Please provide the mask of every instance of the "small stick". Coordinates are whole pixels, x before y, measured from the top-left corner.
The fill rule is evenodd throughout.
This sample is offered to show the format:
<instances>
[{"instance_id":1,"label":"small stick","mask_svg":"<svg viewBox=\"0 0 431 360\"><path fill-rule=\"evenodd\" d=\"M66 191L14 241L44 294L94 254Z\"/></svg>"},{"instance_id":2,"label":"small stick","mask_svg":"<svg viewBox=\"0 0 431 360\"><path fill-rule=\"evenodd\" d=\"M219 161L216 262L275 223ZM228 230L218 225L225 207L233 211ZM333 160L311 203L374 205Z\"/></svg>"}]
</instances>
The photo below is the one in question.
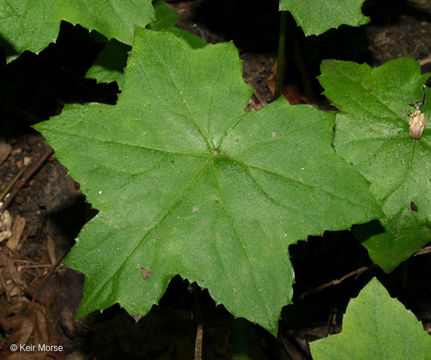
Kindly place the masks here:
<instances>
[{"instance_id":1,"label":"small stick","mask_svg":"<svg viewBox=\"0 0 431 360\"><path fill-rule=\"evenodd\" d=\"M416 252L413 256L424 255L430 253L431 253L431 246L426 246L428 247L425 247Z\"/></svg>"},{"instance_id":2,"label":"small stick","mask_svg":"<svg viewBox=\"0 0 431 360\"><path fill-rule=\"evenodd\" d=\"M376 265L372 264L374 265L364 266L362 267L350 272L339 279L336 279L308 291L303 292L299 297L300 300L303 300L303 298L311 294L316 292L321 291L331 286L340 284L342 282L348 278L349 278L355 275L358 276L364 272L371 269L376 267Z\"/></svg>"},{"instance_id":3,"label":"small stick","mask_svg":"<svg viewBox=\"0 0 431 360\"><path fill-rule=\"evenodd\" d=\"M429 56L423 59L419 61L421 62L419 62L421 66L423 66L431 62L431 56Z\"/></svg>"},{"instance_id":4,"label":"small stick","mask_svg":"<svg viewBox=\"0 0 431 360\"><path fill-rule=\"evenodd\" d=\"M42 279L35 290L32 296L32 303L35 303L39 294L40 291L43 285L53 272L57 269L68 252L68 250L67 250L57 259L56 263L52 265L49 269L47 273Z\"/></svg>"},{"instance_id":5,"label":"small stick","mask_svg":"<svg viewBox=\"0 0 431 360\"><path fill-rule=\"evenodd\" d=\"M28 165L21 169L18 173L6 187L4 190L0 195L0 201L3 200L14 185L19 179L25 171L30 165L29 163Z\"/></svg>"},{"instance_id":6,"label":"small stick","mask_svg":"<svg viewBox=\"0 0 431 360\"><path fill-rule=\"evenodd\" d=\"M35 173L45 162L52 154L53 152L52 148L48 147L39 159L34 164L30 165L22 170L20 172L9 185L6 191L9 191L9 186L13 189L5 195L5 199L4 203L0 207L0 213L7 209L10 204L19 192L20 190ZM24 174L21 178L21 173L22 171ZM24 172L28 167L28 171L24 173Z\"/></svg>"},{"instance_id":7,"label":"small stick","mask_svg":"<svg viewBox=\"0 0 431 360\"><path fill-rule=\"evenodd\" d=\"M198 323L197 325L197 329L195 341L195 345L194 360L202 360L203 340L203 328L202 323Z\"/></svg>"},{"instance_id":8,"label":"small stick","mask_svg":"<svg viewBox=\"0 0 431 360\"><path fill-rule=\"evenodd\" d=\"M22 265L18 266L19 269L40 268L46 268L52 266L52 264L37 264L33 265Z\"/></svg>"},{"instance_id":9,"label":"small stick","mask_svg":"<svg viewBox=\"0 0 431 360\"><path fill-rule=\"evenodd\" d=\"M201 305L199 292L200 290L197 284L192 284L193 298L193 315L195 319L196 325L195 350L194 348L194 360L202 360L203 346L203 328L201 310Z\"/></svg>"}]
</instances>

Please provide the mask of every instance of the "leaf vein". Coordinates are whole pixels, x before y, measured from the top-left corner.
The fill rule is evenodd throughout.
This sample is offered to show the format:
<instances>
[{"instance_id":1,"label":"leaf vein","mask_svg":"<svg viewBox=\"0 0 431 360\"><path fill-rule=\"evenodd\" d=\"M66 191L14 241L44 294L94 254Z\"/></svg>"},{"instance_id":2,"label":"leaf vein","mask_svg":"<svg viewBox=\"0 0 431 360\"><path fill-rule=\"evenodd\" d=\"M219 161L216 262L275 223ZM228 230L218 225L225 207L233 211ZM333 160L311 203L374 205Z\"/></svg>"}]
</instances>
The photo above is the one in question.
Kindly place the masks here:
<instances>
[{"instance_id":1,"label":"leaf vein","mask_svg":"<svg viewBox=\"0 0 431 360\"><path fill-rule=\"evenodd\" d=\"M173 87L177 93L179 97L183 99L182 106L189 117L190 120L193 125L203 137L208 147L208 151L211 152L212 150L210 141L198 124L192 115L186 100L183 96L177 84L174 79L170 70L171 67L167 64L161 56L159 52L152 49L153 51L152 53L157 57L160 63L164 65L166 73L168 76ZM149 42L149 46L153 46L153 42ZM189 73L193 73L191 68ZM190 58L186 57L187 61Z\"/></svg>"},{"instance_id":2,"label":"leaf vein","mask_svg":"<svg viewBox=\"0 0 431 360\"><path fill-rule=\"evenodd\" d=\"M261 166L250 164L236 158L232 158L233 160L243 164L243 165L258 169L272 174L275 175L279 176L292 182L295 182L311 189L316 190L316 187L319 191L323 191L332 196L336 198L347 202L353 205L359 206L364 208L368 208L363 204L357 203L352 200L338 195L323 188L324 187L319 187L315 185L307 184L297 179L292 178L285 175L277 172L273 170L261 167Z\"/></svg>"},{"instance_id":3,"label":"leaf vein","mask_svg":"<svg viewBox=\"0 0 431 360\"><path fill-rule=\"evenodd\" d=\"M155 220L153 224L151 224L147 231L142 235L140 240L136 244L127 255L124 260L113 273L111 276L106 276L105 279L106 279L98 288L94 290L93 295L89 301L90 303L95 296L97 298L111 278L115 277L124 267L130 258L139 248L150 231L156 227L168 216L170 212L182 199L191 186L195 184L197 180L209 165L210 161L209 159L193 176L191 180L185 187L181 192L172 202L167 208L165 212L161 214L159 218Z\"/></svg>"},{"instance_id":4,"label":"leaf vein","mask_svg":"<svg viewBox=\"0 0 431 360\"><path fill-rule=\"evenodd\" d=\"M149 146L126 143L114 140L97 138L93 136L81 134L82 133L76 133L68 132L67 135L77 137L88 140L106 144L112 144L142 149L145 150L163 152L174 154L189 156L196 157L204 157L208 158L212 155L208 153L191 153L159 148ZM64 132L52 128L48 131L55 133L64 134Z\"/></svg>"},{"instance_id":5,"label":"leaf vein","mask_svg":"<svg viewBox=\"0 0 431 360\"><path fill-rule=\"evenodd\" d=\"M245 255L247 260L247 264L249 265L251 278L257 294L261 299L265 309L267 317L270 318L271 316L271 309L268 309L268 305L263 296L259 290L258 282L255 276L250 258L250 257L244 244L245 243L236 227L235 221L231 213L226 204L225 198L219 182L213 162L212 163L212 168L215 180L217 187L221 200L223 208L225 211L234 232L238 240Z\"/></svg>"}]
</instances>

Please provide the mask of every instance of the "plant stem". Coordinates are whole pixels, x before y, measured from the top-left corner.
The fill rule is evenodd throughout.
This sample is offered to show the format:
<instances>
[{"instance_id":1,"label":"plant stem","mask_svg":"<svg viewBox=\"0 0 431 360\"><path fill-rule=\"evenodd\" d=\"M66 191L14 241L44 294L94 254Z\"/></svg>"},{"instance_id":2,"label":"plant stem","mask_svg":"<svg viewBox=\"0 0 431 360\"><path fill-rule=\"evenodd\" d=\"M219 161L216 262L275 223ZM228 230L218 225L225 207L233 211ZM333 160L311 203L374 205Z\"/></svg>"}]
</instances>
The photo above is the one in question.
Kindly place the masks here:
<instances>
[{"instance_id":1,"label":"plant stem","mask_svg":"<svg viewBox=\"0 0 431 360\"><path fill-rule=\"evenodd\" d=\"M286 33L287 11L280 11L280 30L279 35L278 58L277 71L276 80L276 84L274 96L274 99L276 99L280 96L283 83L284 71L285 52L286 46Z\"/></svg>"},{"instance_id":2,"label":"plant stem","mask_svg":"<svg viewBox=\"0 0 431 360\"><path fill-rule=\"evenodd\" d=\"M250 347L251 349L250 338L250 329L249 322L243 318L233 319L232 329L233 347L233 360L251 360L250 352L251 354Z\"/></svg>"},{"instance_id":3,"label":"plant stem","mask_svg":"<svg viewBox=\"0 0 431 360\"><path fill-rule=\"evenodd\" d=\"M200 291L199 286L195 283L192 284L193 300L193 316L195 320L196 324L195 350L194 353L194 360L202 360L203 352L203 327L201 310Z\"/></svg>"}]
</instances>

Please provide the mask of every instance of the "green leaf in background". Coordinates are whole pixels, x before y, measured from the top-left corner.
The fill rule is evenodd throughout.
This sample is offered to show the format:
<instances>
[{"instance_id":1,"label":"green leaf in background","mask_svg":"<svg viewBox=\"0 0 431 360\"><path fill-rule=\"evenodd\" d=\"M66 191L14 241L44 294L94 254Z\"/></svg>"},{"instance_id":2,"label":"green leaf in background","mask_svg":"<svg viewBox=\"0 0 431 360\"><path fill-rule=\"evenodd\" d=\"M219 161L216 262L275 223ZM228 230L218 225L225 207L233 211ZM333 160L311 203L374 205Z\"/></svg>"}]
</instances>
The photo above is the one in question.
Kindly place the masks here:
<instances>
[{"instance_id":1,"label":"green leaf in background","mask_svg":"<svg viewBox=\"0 0 431 360\"><path fill-rule=\"evenodd\" d=\"M124 43L131 45L133 38L134 25L145 27L153 17L154 11L150 0L93 0L89 1L77 0L0 0L0 37L7 50L10 59L26 50L39 52L56 39L59 31L61 19L74 24L79 24L90 30L97 30L109 39L115 38Z\"/></svg>"},{"instance_id":2,"label":"green leaf in background","mask_svg":"<svg viewBox=\"0 0 431 360\"><path fill-rule=\"evenodd\" d=\"M424 330L422 325L411 311L407 310L402 303L391 297L381 283L375 277L360 293L357 298L351 300L347 308L343 321L343 328L341 334L331 335L326 338L310 343L310 348L314 360L361 360L365 359L382 360L386 359L397 360L431 360L431 336Z\"/></svg>"},{"instance_id":3,"label":"green leaf in background","mask_svg":"<svg viewBox=\"0 0 431 360\"><path fill-rule=\"evenodd\" d=\"M306 0L280 0L280 10L291 12L296 22L303 30L306 36L313 35L318 35L323 33L332 28L337 28L343 24L354 26L359 26L367 23L370 20L361 13L362 6L365 0Z\"/></svg>"},{"instance_id":4,"label":"green leaf in background","mask_svg":"<svg viewBox=\"0 0 431 360\"><path fill-rule=\"evenodd\" d=\"M123 71L126 65L128 53L131 47L113 39L107 43L105 47L99 55L92 67L88 70L86 77L95 79L99 82L109 82L116 81L121 89L123 85L124 79ZM178 16L175 10L171 8L162 0L158 0L153 2L155 17L154 21L148 25L148 28L154 31L168 31L187 41L192 48L199 48L207 45L201 38L186 31L174 26L178 21Z\"/></svg>"},{"instance_id":5,"label":"green leaf in background","mask_svg":"<svg viewBox=\"0 0 431 360\"><path fill-rule=\"evenodd\" d=\"M416 109L409 104L423 97L423 84L430 74L420 75L420 65L411 58L399 58L386 63L380 67L372 68L366 64L338 61L325 61L321 66L322 74L319 80L325 89L324 93L340 111L336 118L336 133L334 145L337 153L353 164L358 171L371 182L371 191L382 206L385 216L379 220L387 232L372 236L362 244L368 249L371 258L387 272L391 271L400 263L431 240L431 130L426 128L420 140L409 138L408 111Z\"/></svg>"},{"instance_id":6,"label":"green leaf in background","mask_svg":"<svg viewBox=\"0 0 431 360\"><path fill-rule=\"evenodd\" d=\"M200 48L206 46L207 44L202 38L191 33L187 31L176 27L176 25L179 19L178 15L175 10L171 8L166 4L164 0L157 0L153 3L155 14L155 19L148 26L148 28L154 31L167 31L172 33L186 41L192 48Z\"/></svg>"},{"instance_id":7,"label":"green leaf in background","mask_svg":"<svg viewBox=\"0 0 431 360\"><path fill-rule=\"evenodd\" d=\"M347 229L351 224L365 222L382 215L368 191L369 184L345 161L337 157L332 148L334 114L322 112L310 106L290 106L283 98L256 112L244 113L253 90L243 82L241 63L233 43L222 43L194 50L183 40L168 32L159 33L137 28L134 43L125 72L126 81L116 106L94 104L67 106L60 116L36 126L54 148L57 158L67 167L99 214L84 227L65 264L85 274L85 288L79 315L120 303L128 312L144 314L160 299L172 277L178 274L208 290L217 303L221 303L236 316L246 318L275 333L282 306L290 302L294 277L287 247L299 239L328 230Z\"/></svg>"},{"instance_id":8,"label":"green leaf in background","mask_svg":"<svg viewBox=\"0 0 431 360\"><path fill-rule=\"evenodd\" d=\"M102 50L93 64L87 72L85 76L88 78L96 79L100 83L107 83L115 81L117 82L120 89L122 88L124 80L124 75L123 70L127 63L128 54L132 47L120 42L115 39L111 39L106 44L103 50Z\"/></svg>"}]
</instances>

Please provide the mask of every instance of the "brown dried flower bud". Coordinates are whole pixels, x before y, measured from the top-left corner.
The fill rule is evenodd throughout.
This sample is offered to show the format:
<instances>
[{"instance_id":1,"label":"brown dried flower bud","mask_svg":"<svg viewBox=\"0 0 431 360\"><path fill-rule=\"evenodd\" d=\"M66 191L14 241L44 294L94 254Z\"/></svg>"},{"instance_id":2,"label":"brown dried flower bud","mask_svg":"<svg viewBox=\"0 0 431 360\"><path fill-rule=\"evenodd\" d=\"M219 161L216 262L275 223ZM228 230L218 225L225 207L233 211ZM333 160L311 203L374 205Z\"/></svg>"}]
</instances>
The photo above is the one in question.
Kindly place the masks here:
<instances>
[{"instance_id":1,"label":"brown dried flower bud","mask_svg":"<svg viewBox=\"0 0 431 360\"><path fill-rule=\"evenodd\" d=\"M414 139L418 139L421 138L425 125L425 117L423 113L419 110L414 111L416 112L410 114L409 117L408 124L409 122L409 136Z\"/></svg>"}]
</instances>

